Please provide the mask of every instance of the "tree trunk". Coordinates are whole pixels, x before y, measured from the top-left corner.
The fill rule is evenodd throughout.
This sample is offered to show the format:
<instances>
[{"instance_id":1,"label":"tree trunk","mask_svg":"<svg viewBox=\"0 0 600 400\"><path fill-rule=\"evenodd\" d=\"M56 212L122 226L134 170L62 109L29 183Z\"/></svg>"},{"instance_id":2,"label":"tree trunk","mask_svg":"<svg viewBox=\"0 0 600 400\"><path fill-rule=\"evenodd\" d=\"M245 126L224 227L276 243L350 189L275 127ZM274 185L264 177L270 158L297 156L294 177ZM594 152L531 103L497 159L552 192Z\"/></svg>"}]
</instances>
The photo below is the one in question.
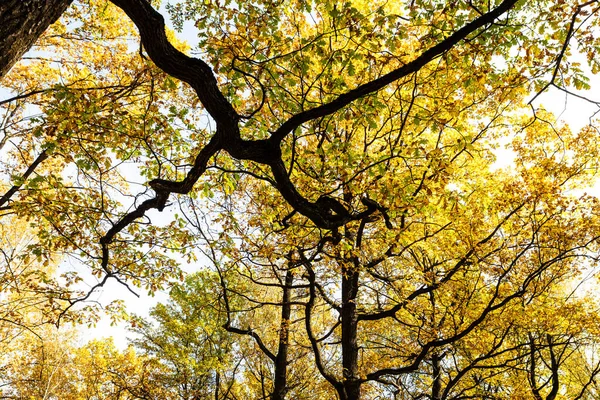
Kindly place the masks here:
<instances>
[{"instance_id":1,"label":"tree trunk","mask_svg":"<svg viewBox=\"0 0 600 400\"><path fill-rule=\"evenodd\" d=\"M432 387L432 400L441 400L442 391L441 374L441 358L438 354L434 352L431 359L432 365L433 380Z\"/></svg>"},{"instance_id":2,"label":"tree trunk","mask_svg":"<svg viewBox=\"0 0 600 400\"><path fill-rule=\"evenodd\" d=\"M220 373L217 371L215 374L215 387L214 398L215 400L219 400L219 396L220 378Z\"/></svg>"},{"instance_id":3,"label":"tree trunk","mask_svg":"<svg viewBox=\"0 0 600 400\"><path fill-rule=\"evenodd\" d=\"M287 357L289 345L289 328L291 313L291 288L293 281L293 274L289 269L286 274L282 299L281 320L278 351L275 362L274 392L273 390L272 400L283 400L287 392Z\"/></svg>"},{"instance_id":4,"label":"tree trunk","mask_svg":"<svg viewBox=\"0 0 600 400\"><path fill-rule=\"evenodd\" d=\"M43 32L53 23L57 20L72 2L72 0L1 0L0 6L0 78L4 77L9 70L34 43Z\"/></svg>"},{"instance_id":5,"label":"tree trunk","mask_svg":"<svg viewBox=\"0 0 600 400\"><path fill-rule=\"evenodd\" d=\"M344 266L342 269L342 312L341 316L342 334L341 343L342 343L343 389L344 393L339 393L343 400L356 400L360 399L361 385L358 372L358 349L357 334L358 322L356 306L356 299L358 292L359 270L356 268Z\"/></svg>"}]
</instances>

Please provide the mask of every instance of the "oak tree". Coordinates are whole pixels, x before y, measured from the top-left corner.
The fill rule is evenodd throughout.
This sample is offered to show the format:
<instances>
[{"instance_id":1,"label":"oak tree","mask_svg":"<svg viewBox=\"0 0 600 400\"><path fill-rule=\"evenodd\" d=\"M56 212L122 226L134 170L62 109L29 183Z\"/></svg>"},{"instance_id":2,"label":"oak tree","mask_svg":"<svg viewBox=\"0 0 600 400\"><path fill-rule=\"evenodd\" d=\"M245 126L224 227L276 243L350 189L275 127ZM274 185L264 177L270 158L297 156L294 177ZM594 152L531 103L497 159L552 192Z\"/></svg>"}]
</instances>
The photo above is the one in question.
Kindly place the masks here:
<instances>
[{"instance_id":1,"label":"oak tree","mask_svg":"<svg viewBox=\"0 0 600 400\"><path fill-rule=\"evenodd\" d=\"M221 277L218 289L227 332L252 339L266 357L273 383L259 385L278 399L293 391L287 364L295 353L319 372L317 382L342 399L374 398L378 396L456 398L495 392L498 376L510 376L527 364L527 395L557 397L566 352L579 342L570 333L522 323L549 293L560 293L561 305L571 298L558 288L579 281L597 258L599 230L597 198L580 192L594 179L598 156L595 121L575 132L538 106L537 100L552 88L572 95L588 86L588 75L598 71L598 1L545 1L349 1L239 2L186 0L167 7L177 29L191 20L199 31L199 53L193 53L166 28L163 16L146 0L77 1L39 41L28 59L14 66L2 83L14 93L3 102L2 171L9 188L0 199L0 210L26 220L37 239L31 250L39 262L57 256L78 266L61 273L68 290L74 290L81 265L98 279L89 292L73 292L56 300L68 312L90 299L91 292L113 278L132 291L136 285L153 292L181 275L175 255L205 262ZM494 163L497 146L507 142L516 159L512 167L501 168ZM589 395L595 367L582 379L581 396ZM473 342L477 337L489 338L482 346Z\"/></svg>"}]
</instances>

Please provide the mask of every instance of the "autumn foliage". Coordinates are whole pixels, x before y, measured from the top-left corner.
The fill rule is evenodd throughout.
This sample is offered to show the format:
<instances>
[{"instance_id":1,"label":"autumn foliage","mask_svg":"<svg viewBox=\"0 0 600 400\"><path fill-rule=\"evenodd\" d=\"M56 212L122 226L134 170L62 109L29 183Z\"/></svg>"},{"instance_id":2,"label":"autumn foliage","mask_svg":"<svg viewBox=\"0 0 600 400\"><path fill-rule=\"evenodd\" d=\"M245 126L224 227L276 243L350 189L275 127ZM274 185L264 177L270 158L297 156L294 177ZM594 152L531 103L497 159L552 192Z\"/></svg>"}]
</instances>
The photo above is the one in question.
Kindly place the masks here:
<instances>
[{"instance_id":1,"label":"autumn foliage","mask_svg":"<svg viewBox=\"0 0 600 400\"><path fill-rule=\"evenodd\" d=\"M546 399L598 399L600 324L595 288L600 234L600 202L594 187L598 170L598 126L594 114L570 127L542 106L549 96L577 98L597 107L589 82L598 71L600 4L596 1L345 1L178 1L160 5L144 0L76 1L2 80L0 151L0 348L0 393L6 398L115 399ZM169 301L155 305L148 318L127 314L121 303L97 304L93 294L111 281L118 281L123 291L170 292ZM132 346L123 351L109 339L80 344L68 324L92 324L106 311L129 326ZM177 38L180 32L198 37L194 48ZM52 325L66 329L62 346ZM163 15L170 17L172 29L165 27Z\"/></svg>"}]
</instances>

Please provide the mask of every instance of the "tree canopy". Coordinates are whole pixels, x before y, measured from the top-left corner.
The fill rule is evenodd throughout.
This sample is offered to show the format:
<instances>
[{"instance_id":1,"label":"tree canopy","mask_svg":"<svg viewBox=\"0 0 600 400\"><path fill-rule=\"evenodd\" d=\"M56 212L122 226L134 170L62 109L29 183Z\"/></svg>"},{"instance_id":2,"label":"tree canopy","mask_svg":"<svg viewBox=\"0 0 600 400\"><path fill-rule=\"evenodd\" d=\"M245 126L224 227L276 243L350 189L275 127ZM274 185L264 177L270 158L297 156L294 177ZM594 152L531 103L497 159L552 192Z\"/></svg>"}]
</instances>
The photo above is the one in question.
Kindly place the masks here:
<instances>
[{"instance_id":1,"label":"tree canopy","mask_svg":"<svg viewBox=\"0 0 600 400\"><path fill-rule=\"evenodd\" d=\"M89 388L95 398L270 399L577 399L597 399L599 325L597 297L584 291L595 279L600 233L600 200L592 190L598 170L598 124L593 114L578 128L567 126L539 104L549 92L600 104L587 91L591 77L599 71L599 1L493 1L260 1L247 2L182 0L161 5L145 0L59 2L65 11L2 78L0 156L1 279L0 344L36 362L29 379L17 380L26 364L3 360L8 396L50 397L69 391L74 399ZM131 318L134 348L121 352L106 340L61 352L44 331L46 323L94 321L102 306L90 300L111 279L133 292L171 289L171 300L154 308L151 321ZM31 0L0 5L0 46L15 46L15 54L0 60L4 72L56 16L25 13L46 2ZM176 35L193 25L199 42L193 49ZM80 372L79 384L60 378L69 374L64 364ZM187 262L196 273L186 276L181 266ZM503 153L513 160L506 165L497 161ZM175 32L164 26L168 14ZM118 315L119 303L107 306ZM14 23L27 14L30 22Z\"/></svg>"}]
</instances>

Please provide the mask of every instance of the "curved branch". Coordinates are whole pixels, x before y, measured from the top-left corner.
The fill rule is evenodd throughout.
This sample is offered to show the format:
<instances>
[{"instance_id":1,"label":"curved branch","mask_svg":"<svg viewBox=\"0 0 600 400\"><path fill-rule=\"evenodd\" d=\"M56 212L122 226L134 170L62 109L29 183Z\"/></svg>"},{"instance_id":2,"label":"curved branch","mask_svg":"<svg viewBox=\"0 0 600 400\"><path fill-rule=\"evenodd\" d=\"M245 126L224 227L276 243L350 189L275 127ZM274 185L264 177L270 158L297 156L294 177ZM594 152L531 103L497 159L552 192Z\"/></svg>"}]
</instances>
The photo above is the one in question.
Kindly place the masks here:
<instances>
[{"instance_id":1,"label":"curved branch","mask_svg":"<svg viewBox=\"0 0 600 400\"><path fill-rule=\"evenodd\" d=\"M350 213L340 202L330 197L321 197L315 202L310 202L299 193L291 182L281 159L280 143L285 136L304 122L333 113L362 96L377 91L392 82L418 70L430 61L451 48L457 43L482 26L492 23L496 18L511 8L518 0L505 0L500 6L469 23L410 63L379 78L342 95L332 102L296 115L283 124L268 140L241 140L238 124L240 117L218 88L217 81L209 66L202 60L186 56L171 45L166 37L163 17L145 0L111 0L114 4L123 9L139 29L142 42L148 54L157 66L170 75L187 83L195 90L202 104L217 123L217 131L211 142L217 147L211 155L222 148L232 156L238 159L250 160L270 166L275 179L277 188L285 199L293 208L313 221L317 226L327 229L334 229L354 220L363 219L377 211L376 207L367 204L367 210L354 214ZM189 192L205 168L198 168L195 167L181 183L155 179L150 185L158 192L185 193Z\"/></svg>"},{"instance_id":2,"label":"curved branch","mask_svg":"<svg viewBox=\"0 0 600 400\"><path fill-rule=\"evenodd\" d=\"M485 307L473 321L460 331L446 338L436 339L428 342L424 344L419 352L415 354L411 363L407 366L395 368L386 368L367 374L364 381L375 380L386 375L399 375L411 372L417 370L431 349L447 345L456 342L469 334L491 314L497 310L501 309L514 300L525 296L530 285L552 265L571 257L569 250L550 259L542 263L538 268L525 278L521 285L514 292L497 302L499 295L500 284L509 270L502 274L496 283L495 292Z\"/></svg>"},{"instance_id":3,"label":"curved branch","mask_svg":"<svg viewBox=\"0 0 600 400\"><path fill-rule=\"evenodd\" d=\"M169 42L165 32L165 24L163 16L146 0L111 0L113 4L122 9L135 24L139 30L142 44L153 62L166 73L190 85L196 92L202 104L217 123L236 126L240 117L218 88L217 81L209 65L200 59L189 57L178 50Z\"/></svg>"},{"instance_id":4,"label":"curved branch","mask_svg":"<svg viewBox=\"0 0 600 400\"><path fill-rule=\"evenodd\" d=\"M363 202L367 209L357 213L352 213L336 199L324 195L315 202L311 202L300 194L290 180L281 157L280 142L287 134L304 122L333 113L362 96L372 93L397 80L418 70L430 61L447 51L477 29L491 23L515 4L517 0L506 0L498 7L469 23L406 65L340 96L332 102L298 114L288 120L267 140L243 140L240 135L239 124L240 116L219 89L216 78L209 65L199 59L187 56L175 48L166 37L164 19L147 0L110 0L123 10L139 29L142 44L153 62L166 73L189 84L196 92L201 103L217 124L216 134L197 156L193 167L183 181L153 180L150 185L156 193L155 197L146 201L115 224L100 241L102 248L102 266L108 273L108 245L117 234L154 207L162 212L171 193L188 193L206 169L208 160L221 149L226 150L232 157L242 160L250 160L270 166L278 189L286 201L296 210L310 219L320 228L335 229L351 221L365 219L378 210L382 212L387 225L391 224L383 208L374 203Z\"/></svg>"},{"instance_id":5,"label":"curved branch","mask_svg":"<svg viewBox=\"0 0 600 400\"><path fill-rule=\"evenodd\" d=\"M467 24L439 43L424 52L414 60L374 80L359 86L339 96L335 100L312 109L301 112L291 117L273 133L271 139L280 142L291 132L305 122L331 114L341 109L356 100L364 96L378 91L393 82L417 71L434 59L451 49L459 42L478 29L491 23L514 6L518 0L505 0L497 7Z\"/></svg>"},{"instance_id":6,"label":"curved branch","mask_svg":"<svg viewBox=\"0 0 600 400\"><path fill-rule=\"evenodd\" d=\"M276 362L277 358L267 347L264 343L259 335L250 328L246 329L242 329L232 326L231 311L228 294L229 289L228 289L223 275L221 270L217 265L217 269L219 277L226 314L227 320L222 326L226 331L242 335L246 335L252 337L262 352L270 359L274 362Z\"/></svg>"},{"instance_id":7,"label":"curved branch","mask_svg":"<svg viewBox=\"0 0 600 400\"><path fill-rule=\"evenodd\" d=\"M313 331L312 322L313 309L317 296L315 283L316 281L316 277L309 260L305 257L303 253L299 252L302 261L307 271L307 277L310 284L309 293L309 299L305 306L305 328L314 356L316 366L320 373L331 385L337 389L342 387L342 383L337 380L334 375L330 374L327 370L323 361L320 349L318 344L318 340L316 339Z\"/></svg>"}]
</instances>

